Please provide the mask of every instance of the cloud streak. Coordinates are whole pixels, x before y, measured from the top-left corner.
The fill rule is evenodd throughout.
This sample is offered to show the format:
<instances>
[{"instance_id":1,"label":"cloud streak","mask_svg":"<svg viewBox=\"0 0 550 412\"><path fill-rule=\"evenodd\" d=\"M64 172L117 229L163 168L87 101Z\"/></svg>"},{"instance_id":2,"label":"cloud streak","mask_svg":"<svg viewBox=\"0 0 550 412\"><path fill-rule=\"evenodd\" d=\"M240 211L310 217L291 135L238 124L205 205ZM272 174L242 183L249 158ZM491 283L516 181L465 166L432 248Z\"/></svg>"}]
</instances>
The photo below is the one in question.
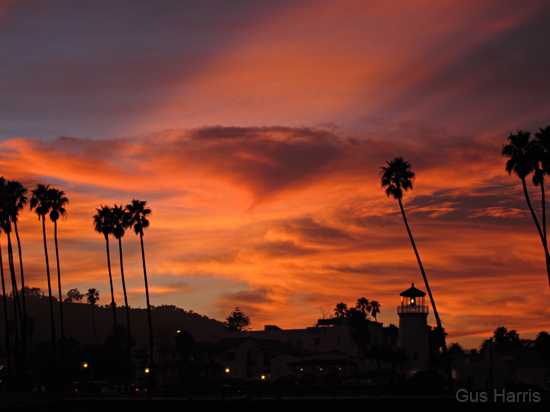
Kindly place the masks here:
<instances>
[{"instance_id":1,"label":"cloud streak","mask_svg":"<svg viewBox=\"0 0 550 412\"><path fill-rule=\"evenodd\" d=\"M451 333L461 337L473 333L462 317L493 313L497 302L510 302L508 283L532 298L546 294L543 258L516 179L505 175L498 145L471 137L445 137L422 125L395 124L377 138L339 135L339 131L315 128L226 128L220 127L166 131L139 140L117 139L99 141L65 137L50 141L14 139L2 142L0 162L8 178L23 179L30 188L35 182L56 181L71 199L68 219L60 224L62 267L66 287L106 287L104 240L92 231L91 217L99 205L128 202L133 197L147 200L154 211L145 237L153 304L161 304L168 297L181 306L196 301L195 311L218 317L236 305L246 309L258 328L264 322L299 328L296 322L311 324L319 307L328 307L342 301L351 303L361 295L382 302L381 321L397 323L393 307L411 279L423 284L395 201L386 197L380 185L379 170L395 149L394 135L405 129L411 140L402 143L399 151L412 160L417 176L413 191L405 195L405 207L438 304ZM27 211L22 215L21 226L30 284L43 287L40 223ZM131 300L136 307L143 304L139 243L129 231L122 240ZM539 325L519 316L520 327L514 325L515 314L510 314L510 327L536 329ZM113 271L118 271L117 245L112 241ZM210 278L229 285L227 292L211 286ZM529 298L513 302L519 309L532 303ZM476 306L463 305L465 301L478 299ZM494 279L509 279L496 285ZM481 175L479 161L485 159ZM534 273L526 279L523 273Z\"/></svg>"}]
</instances>

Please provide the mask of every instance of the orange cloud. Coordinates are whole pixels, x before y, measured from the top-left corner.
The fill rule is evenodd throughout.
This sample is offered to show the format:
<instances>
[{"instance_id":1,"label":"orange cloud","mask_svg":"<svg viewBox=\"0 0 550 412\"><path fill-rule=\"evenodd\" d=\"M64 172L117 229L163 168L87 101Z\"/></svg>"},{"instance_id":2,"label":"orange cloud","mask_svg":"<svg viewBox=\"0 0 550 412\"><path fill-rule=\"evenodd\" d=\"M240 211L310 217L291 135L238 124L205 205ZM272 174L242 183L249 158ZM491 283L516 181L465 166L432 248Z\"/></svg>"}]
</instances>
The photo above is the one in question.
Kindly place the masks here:
<instances>
[{"instance_id":1,"label":"orange cloud","mask_svg":"<svg viewBox=\"0 0 550 412\"><path fill-rule=\"evenodd\" d=\"M330 309L341 300L350 304L362 296L381 302L380 322L398 323L395 311L400 292L412 281L424 288L396 201L387 197L380 186L379 168L398 154L409 158L417 175L413 191L405 194L404 205L444 323L452 338L471 342L505 320L494 314L507 312L507 325L520 331L542 328L542 315L534 315L531 306L548 294L542 250L524 206L518 179L505 175L499 143L470 137L441 136L445 132L410 124L389 125L378 137L343 137L336 131L311 128L229 128L217 127L164 132L138 140L117 139L100 141L64 137L51 142L17 139L2 142L0 161L8 179L23 179L29 189L37 182L53 182L69 196L68 218L59 225L61 268L64 289L97 287L105 297L109 293L104 238L93 230L92 217L99 205L126 204L133 198L147 200L154 213L144 237L152 304L172 303L222 320L238 304L252 319L254 328L273 323L285 328L311 325L320 314L319 308ZM35 216L24 210L20 223L27 283L45 289L45 268L40 223ZM139 239L129 230L122 240L126 279L132 306L145 306ZM122 301L117 241L111 239L111 259L117 301ZM393 135L405 133L411 138L396 145ZM53 254L51 225L47 226L51 261Z\"/></svg>"}]
</instances>

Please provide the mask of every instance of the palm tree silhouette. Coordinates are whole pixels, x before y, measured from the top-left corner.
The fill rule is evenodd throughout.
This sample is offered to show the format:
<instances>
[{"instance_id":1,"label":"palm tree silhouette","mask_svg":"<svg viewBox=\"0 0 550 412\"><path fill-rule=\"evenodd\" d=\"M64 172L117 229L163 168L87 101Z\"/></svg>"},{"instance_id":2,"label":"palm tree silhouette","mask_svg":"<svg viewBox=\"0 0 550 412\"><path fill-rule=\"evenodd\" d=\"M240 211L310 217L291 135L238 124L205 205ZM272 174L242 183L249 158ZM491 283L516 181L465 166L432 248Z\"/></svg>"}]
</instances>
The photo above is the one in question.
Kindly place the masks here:
<instances>
[{"instance_id":1,"label":"palm tree silhouette","mask_svg":"<svg viewBox=\"0 0 550 412\"><path fill-rule=\"evenodd\" d=\"M111 306L113 314L114 329L114 340L116 356L117 384L119 391L120 389L120 359L119 352L120 348L119 341L119 328L117 328L116 304L115 301L110 258L109 235L112 235L114 231L114 218L111 207L106 206L101 206L101 208L97 209L97 214L93 216L94 228L96 232L104 235L106 243L107 260L110 285L111 299Z\"/></svg>"},{"instance_id":2,"label":"palm tree silhouette","mask_svg":"<svg viewBox=\"0 0 550 412\"><path fill-rule=\"evenodd\" d=\"M548 251L546 220L545 198L544 183L544 176L550 174L550 125L545 128L539 128L539 132L535 133L535 137L533 141L531 141L529 146L532 150L531 154L535 157L536 163L533 178L533 183L537 186L541 186L542 214L542 229L544 238L543 243L545 246L545 251ZM550 281L550 253L547 259L547 273Z\"/></svg>"},{"instance_id":3,"label":"palm tree silhouette","mask_svg":"<svg viewBox=\"0 0 550 412\"><path fill-rule=\"evenodd\" d=\"M114 218L111 207L105 206L101 206L101 209L97 209L97 214L93 216L95 231L104 235L106 243L107 260L111 295L111 305L113 313L113 317L115 330L115 344L118 349L118 341L116 311L116 306L115 301L111 267L110 260L109 237L114 231Z\"/></svg>"},{"instance_id":4,"label":"palm tree silhouette","mask_svg":"<svg viewBox=\"0 0 550 412\"><path fill-rule=\"evenodd\" d=\"M113 234L118 241L119 247L120 266L124 297L127 326L127 357L128 355L126 373L126 387L129 383L129 367L131 359L131 351L132 341L131 332L130 315L127 294L124 275L122 246L121 239L124 235L127 228L130 227L130 216L126 209L115 204L111 210L113 218Z\"/></svg>"},{"instance_id":5,"label":"palm tree silhouette","mask_svg":"<svg viewBox=\"0 0 550 412\"><path fill-rule=\"evenodd\" d=\"M51 221L54 223L54 236L56 253L57 273L59 297L60 319L61 343L61 369L64 373L65 365L65 340L64 325L63 302L63 297L61 283L59 256L57 232L57 222L60 217L65 217L67 213L65 206L69 201L64 192L54 188L50 188L48 191L48 196L50 201L51 209L49 216Z\"/></svg>"},{"instance_id":6,"label":"palm tree silhouette","mask_svg":"<svg viewBox=\"0 0 550 412\"><path fill-rule=\"evenodd\" d=\"M31 211L34 209L38 216L42 221L43 237L46 265L48 287L49 299L49 303L51 322L52 355L52 377L55 386L56 382L56 334L54 320L53 304L49 264L46 236L45 221L45 216L51 211L51 199L49 195L49 185L38 184L36 188L31 191L30 207Z\"/></svg>"},{"instance_id":7,"label":"palm tree silhouette","mask_svg":"<svg viewBox=\"0 0 550 412\"><path fill-rule=\"evenodd\" d=\"M369 300L363 297L357 300L356 307L366 318L371 311L373 309Z\"/></svg>"},{"instance_id":8,"label":"palm tree silhouette","mask_svg":"<svg viewBox=\"0 0 550 412\"><path fill-rule=\"evenodd\" d=\"M22 257L21 244L17 226L19 211L22 210L28 201L27 194L27 189L23 187L21 183L16 181L9 181L5 186L5 191L6 211L15 231L17 241L20 267L21 286L24 292L25 284ZM23 364L25 363L26 331L27 316L26 305L26 301L25 292L21 293L22 311L22 317L23 355Z\"/></svg>"},{"instance_id":9,"label":"palm tree silhouette","mask_svg":"<svg viewBox=\"0 0 550 412\"><path fill-rule=\"evenodd\" d=\"M12 222L11 216L16 208L14 198L11 192L13 188L3 177L0 177L0 207L2 214L2 218L0 221L0 228L7 234L8 256L8 261L12 286L14 313L13 327L15 340L16 356L18 360L16 363L16 374L25 370L25 355L26 347L24 331L25 322L19 297L19 291L16 278L12 244L11 242ZM23 339L19 340L20 331Z\"/></svg>"},{"instance_id":10,"label":"palm tree silhouette","mask_svg":"<svg viewBox=\"0 0 550 412\"><path fill-rule=\"evenodd\" d=\"M509 158L505 167L506 171L510 174L513 172L519 177L522 183L525 198L543 245L545 253L547 272L550 284L550 257L547 244L545 222L544 197L544 188L543 183L546 170L538 168L541 160L542 146L547 133L541 129L541 133L538 136L537 142L534 143L530 141L531 136L529 132L519 131L515 134L510 134L508 138L510 143L502 147L502 155ZM526 184L526 177L537 169L533 181L536 185L540 184L543 198L543 218L544 234L531 204ZM545 166L548 167L548 162L545 160Z\"/></svg>"},{"instance_id":11,"label":"palm tree silhouette","mask_svg":"<svg viewBox=\"0 0 550 412\"><path fill-rule=\"evenodd\" d=\"M0 249L0 273L2 285L3 310L4 314L5 340L5 349L6 365L8 381L8 389L11 389L12 378L11 359L11 349L9 333L8 334L9 322L7 308L7 295L5 285L5 281L3 267L2 254ZM0 222L6 219L4 212L0 209ZM0 232L3 225L0 225Z\"/></svg>"},{"instance_id":12,"label":"palm tree silhouette","mask_svg":"<svg viewBox=\"0 0 550 412\"><path fill-rule=\"evenodd\" d=\"M338 317L346 317L348 311L348 307L347 306L344 302L339 302L334 309L335 316Z\"/></svg>"},{"instance_id":13,"label":"palm tree silhouette","mask_svg":"<svg viewBox=\"0 0 550 412\"><path fill-rule=\"evenodd\" d=\"M372 310L371 314L375 319L376 322L377 320L377 314L381 313L380 312L380 306L381 306L378 301L370 301L370 303Z\"/></svg>"},{"instance_id":14,"label":"palm tree silhouette","mask_svg":"<svg viewBox=\"0 0 550 412\"><path fill-rule=\"evenodd\" d=\"M154 349L153 330L152 325L151 310L149 296L148 283L145 258L143 238L143 229L149 227L149 221L146 217L151 214L151 209L146 207L146 201L141 201L133 199L131 204L127 204L126 208L130 217L130 223L133 228L135 233L140 236L140 241L141 247L144 278L146 297L148 320L149 335L150 357L150 366L153 370Z\"/></svg>"},{"instance_id":15,"label":"palm tree silhouette","mask_svg":"<svg viewBox=\"0 0 550 412\"><path fill-rule=\"evenodd\" d=\"M414 172L410 171L410 164L401 157L396 157L392 162L386 162L388 166L382 167L380 172L382 187L386 187L385 192L389 198L391 196L398 200L404 222L419 265L432 306L438 329L440 333L442 341L443 354L446 361L446 370L449 383L452 386L452 372L447 354L447 350L444 332L428 282L424 269L408 224L402 202L403 191L412 190L412 182L415 176Z\"/></svg>"},{"instance_id":16,"label":"palm tree silhouette","mask_svg":"<svg viewBox=\"0 0 550 412\"><path fill-rule=\"evenodd\" d=\"M89 288L88 291L85 295L89 304L91 304L92 314L92 320L95 344L97 345L97 340L95 323L94 312L94 307L96 302L100 299L99 296L99 292L98 290L94 288Z\"/></svg>"}]
</instances>

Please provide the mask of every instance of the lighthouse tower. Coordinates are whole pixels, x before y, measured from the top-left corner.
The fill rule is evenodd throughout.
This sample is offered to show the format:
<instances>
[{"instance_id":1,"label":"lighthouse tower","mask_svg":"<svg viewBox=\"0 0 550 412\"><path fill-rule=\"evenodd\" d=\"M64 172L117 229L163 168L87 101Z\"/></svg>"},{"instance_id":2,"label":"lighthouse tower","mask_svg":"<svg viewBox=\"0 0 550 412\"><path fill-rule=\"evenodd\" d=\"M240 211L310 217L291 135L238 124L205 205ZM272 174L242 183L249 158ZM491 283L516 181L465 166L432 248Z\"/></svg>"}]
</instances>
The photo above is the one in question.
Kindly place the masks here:
<instances>
[{"instance_id":1,"label":"lighthouse tower","mask_svg":"<svg viewBox=\"0 0 550 412\"><path fill-rule=\"evenodd\" d=\"M411 375L421 370L427 370L429 367L429 328L427 324L428 308L424 303L424 298L426 293L414 287L414 282L409 289L401 293L401 305L397 307L397 312L399 316L399 338L398 345L400 349L405 349L408 356L407 361L399 368L399 372L404 374Z\"/></svg>"}]
</instances>

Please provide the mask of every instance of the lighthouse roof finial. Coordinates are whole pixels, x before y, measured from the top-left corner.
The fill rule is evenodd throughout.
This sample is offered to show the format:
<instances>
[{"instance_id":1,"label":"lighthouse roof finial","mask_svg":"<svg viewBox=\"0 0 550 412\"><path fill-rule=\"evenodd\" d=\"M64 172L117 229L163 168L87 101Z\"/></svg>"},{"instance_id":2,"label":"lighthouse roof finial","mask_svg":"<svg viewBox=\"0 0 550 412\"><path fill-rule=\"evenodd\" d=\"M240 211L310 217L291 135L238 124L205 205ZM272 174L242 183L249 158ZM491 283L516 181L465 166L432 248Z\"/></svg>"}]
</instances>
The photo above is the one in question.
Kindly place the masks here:
<instances>
[{"instance_id":1,"label":"lighthouse roof finial","mask_svg":"<svg viewBox=\"0 0 550 412\"><path fill-rule=\"evenodd\" d=\"M422 297L426 295L426 293L414 287L414 283L412 283L412 287L407 290L401 293L400 296L409 297Z\"/></svg>"}]
</instances>

